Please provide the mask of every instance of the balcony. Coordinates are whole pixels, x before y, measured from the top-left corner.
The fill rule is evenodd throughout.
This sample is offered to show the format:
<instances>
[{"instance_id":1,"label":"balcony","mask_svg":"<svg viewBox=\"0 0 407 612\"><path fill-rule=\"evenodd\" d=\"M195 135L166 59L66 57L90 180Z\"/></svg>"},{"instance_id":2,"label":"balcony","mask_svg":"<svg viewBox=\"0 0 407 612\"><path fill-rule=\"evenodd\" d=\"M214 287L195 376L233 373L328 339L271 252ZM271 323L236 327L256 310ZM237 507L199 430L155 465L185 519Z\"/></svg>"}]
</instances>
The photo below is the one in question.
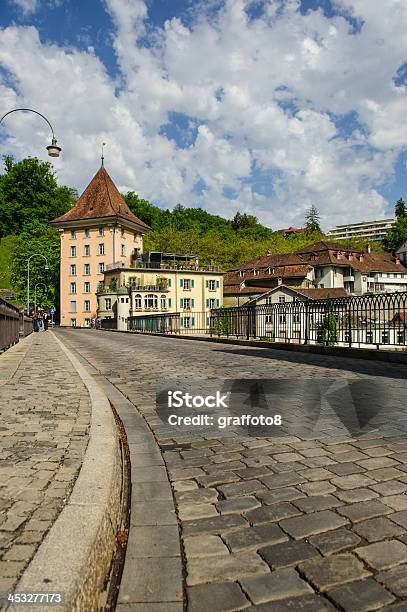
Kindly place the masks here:
<instances>
[{"instance_id":1,"label":"balcony","mask_svg":"<svg viewBox=\"0 0 407 612\"><path fill-rule=\"evenodd\" d=\"M158 285L140 285L132 284L130 287L131 291L146 292L168 292L169 290L168 286Z\"/></svg>"}]
</instances>

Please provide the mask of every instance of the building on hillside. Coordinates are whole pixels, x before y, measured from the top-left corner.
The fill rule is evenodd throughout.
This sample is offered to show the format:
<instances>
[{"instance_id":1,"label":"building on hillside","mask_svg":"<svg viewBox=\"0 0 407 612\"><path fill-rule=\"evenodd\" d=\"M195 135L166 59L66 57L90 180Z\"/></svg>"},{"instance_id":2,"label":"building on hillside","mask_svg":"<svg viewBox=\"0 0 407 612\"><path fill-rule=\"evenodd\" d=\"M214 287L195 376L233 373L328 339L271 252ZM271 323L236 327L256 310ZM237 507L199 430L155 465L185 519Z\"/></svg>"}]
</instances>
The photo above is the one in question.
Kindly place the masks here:
<instances>
[{"instance_id":1,"label":"building on hillside","mask_svg":"<svg viewBox=\"0 0 407 612\"><path fill-rule=\"evenodd\" d=\"M305 232L305 228L300 228L290 227L292 226L278 230L277 229L278 233L279 233L283 235L283 237L288 237L288 236L300 234Z\"/></svg>"},{"instance_id":2,"label":"building on hillside","mask_svg":"<svg viewBox=\"0 0 407 612\"><path fill-rule=\"evenodd\" d=\"M388 218L388 219L372 221L367 221L350 224L339 225L327 232L328 236L336 240L344 240L352 238L365 239L376 241L382 241L385 237L389 229L393 227L395 220L394 218Z\"/></svg>"},{"instance_id":3,"label":"building on hillside","mask_svg":"<svg viewBox=\"0 0 407 612\"><path fill-rule=\"evenodd\" d=\"M405 241L398 249L396 252L396 256L398 256L403 263L403 264L407 266L407 241Z\"/></svg>"},{"instance_id":4,"label":"building on hillside","mask_svg":"<svg viewBox=\"0 0 407 612\"><path fill-rule=\"evenodd\" d=\"M61 241L60 286L60 322L61 326L90 327L92 318L96 317L97 305L96 291L108 265L117 265L130 266L135 258L139 257L143 251L143 235L151 229L131 212L103 165L103 164L74 206L66 213L50 222L55 227L59 229Z\"/></svg>"},{"instance_id":5,"label":"building on hillside","mask_svg":"<svg viewBox=\"0 0 407 612\"><path fill-rule=\"evenodd\" d=\"M314 276L313 267L294 254L273 255L269 254L249 261L227 272L224 278L224 304L228 306L240 306L260 295L271 288L282 284L295 287L313 287Z\"/></svg>"},{"instance_id":6,"label":"building on hillside","mask_svg":"<svg viewBox=\"0 0 407 612\"><path fill-rule=\"evenodd\" d=\"M197 319L196 313L204 314L222 306L223 284L223 275L218 266L201 266L196 255L155 252L149 252L139 256L130 267L119 262L107 266L104 275L104 281L99 286L97 294L98 302L98 316L103 319L116 319L118 329L127 329L128 318L149 314L172 313L180 313L181 323L184 327L194 327Z\"/></svg>"}]
</instances>

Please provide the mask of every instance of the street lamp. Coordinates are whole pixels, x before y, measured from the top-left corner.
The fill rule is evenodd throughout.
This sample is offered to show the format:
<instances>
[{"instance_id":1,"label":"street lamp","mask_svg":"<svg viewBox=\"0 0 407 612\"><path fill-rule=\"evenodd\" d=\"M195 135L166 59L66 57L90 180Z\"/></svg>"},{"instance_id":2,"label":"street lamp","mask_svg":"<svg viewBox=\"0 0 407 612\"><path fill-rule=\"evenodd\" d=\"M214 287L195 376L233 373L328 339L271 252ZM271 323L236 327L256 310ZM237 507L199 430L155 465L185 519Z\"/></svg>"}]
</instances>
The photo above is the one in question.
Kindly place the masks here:
<instances>
[{"instance_id":1,"label":"street lamp","mask_svg":"<svg viewBox=\"0 0 407 612\"><path fill-rule=\"evenodd\" d=\"M5 113L0 119L0 125L5 117L12 113L19 111L23 111L32 112L38 115L44 119L50 128L52 133L52 137L51 144L46 147L49 156L54 157L59 157L62 148L58 146L57 143L52 125L46 117L37 111L32 109L26 108L16 108L18 109L13 109Z\"/></svg>"},{"instance_id":2,"label":"street lamp","mask_svg":"<svg viewBox=\"0 0 407 612\"><path fill-rule=\"evenodd\" d=\"M36 290L37 292L37 287L42 285L44 288L46 293L47 291L47 285L46 287L45 283L36 283L34 289L34 311L37 312L37 295Z\"/></svg>"},{"instance_id":3,"label":"street lamp","mask_svg":"<svg viewBox=\"0 0 407 612\"><path fill-rule=\"evenodd\" d=\"M28 259L28 265L27 286L27 315L29 315L30 311L30 261L33 257L38 256L43 258L44 259L46 263L44 269L47 270L49 269L48 261L46 257L42 254L38 253L34 254L32 254Z\"/></svg>"}]
</instances>

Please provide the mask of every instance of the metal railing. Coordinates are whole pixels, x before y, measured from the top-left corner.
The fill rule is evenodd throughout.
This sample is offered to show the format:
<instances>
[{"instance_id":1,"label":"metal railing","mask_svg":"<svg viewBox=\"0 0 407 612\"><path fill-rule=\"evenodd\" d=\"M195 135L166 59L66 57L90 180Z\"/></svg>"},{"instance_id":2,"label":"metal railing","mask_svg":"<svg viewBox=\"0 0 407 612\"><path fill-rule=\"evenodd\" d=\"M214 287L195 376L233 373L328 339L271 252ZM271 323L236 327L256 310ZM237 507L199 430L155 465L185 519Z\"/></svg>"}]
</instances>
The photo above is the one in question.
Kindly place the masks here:
<instances>
[{"instance_id":1,"label":"metal railing","mask_svg":"<svg viewBox=\"0 0 407 612\"><path fill-rule=\"evenodd\" d=\"M204 312L191 311L133 316L128 319L128 329L135 332L173 334L202 334L249 339L259 339L271 342L282 342L304 344L322 344L328 346L342 346L368 348L407 348L407 292L375 295L353 296L324 300L311 300L238 307L222 308Z\"/></svg>"},{"instance_id":2,"label":"metal railing","mask_svg":"<svg viewBox=\"0 0 407 612\"><path fill-rule=\"evenodd\" d=\"M0 352L10 347L19 342L20 335L25 336L32 332L32 327L31 318L27 317L21 313L17 307L0 298Z\"/></svg>"},{"instance_id":3,"label":"metal railing","mask_svg":"<svg viewBox=\"0 0 407 612\"><path fill-rule=\"evenodd\" d=\"M116 262L106 265L106 271L118 270L123 268L132 269L164 270L198 271L201 272L211 272L218 273L222 271L221 266L207 265L208 266L197 265L193 263L165 261L157 262L148 262L135 260L129 266L123 262Z\"/></svg>"}]
</instances>

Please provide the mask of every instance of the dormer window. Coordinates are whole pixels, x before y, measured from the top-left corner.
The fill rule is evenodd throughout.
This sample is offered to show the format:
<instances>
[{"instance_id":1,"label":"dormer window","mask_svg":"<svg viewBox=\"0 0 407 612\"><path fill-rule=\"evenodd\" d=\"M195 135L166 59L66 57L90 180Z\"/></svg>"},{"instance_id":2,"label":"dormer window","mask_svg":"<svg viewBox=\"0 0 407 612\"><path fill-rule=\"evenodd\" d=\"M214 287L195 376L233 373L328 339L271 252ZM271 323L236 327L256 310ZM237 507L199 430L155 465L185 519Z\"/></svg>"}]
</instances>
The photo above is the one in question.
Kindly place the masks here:
<instances>
[{"instance_id":1,"label":"dormer window","mask_svg":"<svg viewBox=\"0 0 407 612\"><path fill-rule=\"evenodd\" d=\"M239 270L239 276L242 277L244 276L244 271L243 270Z\"/></svg>"},{"instance_id":2,"label":"dormer window","mask_svg":"<svg viewBox=\"0 0 407 612\"><path fill-rule=\"evenodd\" d=\"M259 274L259 270L255 268L253 270L253 275L256 276Z\"/></svg>"}]
</instances>

